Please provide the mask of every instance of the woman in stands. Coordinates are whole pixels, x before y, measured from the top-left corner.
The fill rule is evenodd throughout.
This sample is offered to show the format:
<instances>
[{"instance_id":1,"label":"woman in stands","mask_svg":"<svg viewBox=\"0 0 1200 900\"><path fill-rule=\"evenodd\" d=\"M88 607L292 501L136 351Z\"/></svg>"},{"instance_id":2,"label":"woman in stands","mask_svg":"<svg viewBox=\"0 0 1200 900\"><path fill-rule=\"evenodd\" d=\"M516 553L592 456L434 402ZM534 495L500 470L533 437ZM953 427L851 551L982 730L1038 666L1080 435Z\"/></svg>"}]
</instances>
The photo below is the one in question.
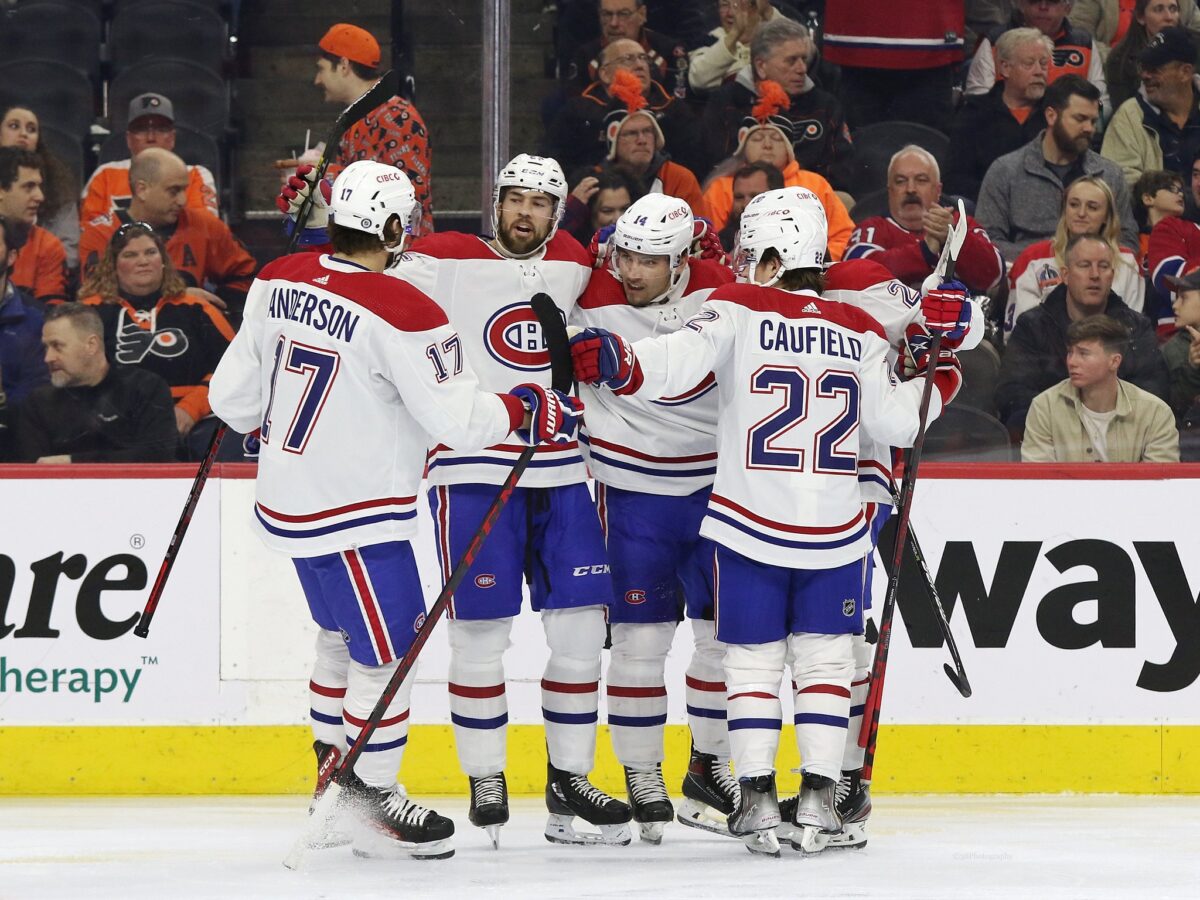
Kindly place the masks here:
<instances>
[{"instance_id":1,"label":"woman in stands","mask_svg":"<svg viewBox=\"0 0 1200 900\"><path fill-rule=\"evenodd\" d=\"M37 223L59 238L67 254L67 264L73 270L78 267L78 248L80 233L78 205L80 188L75 177L64 163L51 153L41 140L40 122L35 112L28 107L12 105L5 108L0 116L0 147L14 146L36 153L42 161L44 176L43 190L45 199L39 211Z\"/></svg>"},{"instance_id":2,"label":"woman in stands","mask_svg":"<svg viewBox=\"0 0 1200 900\"><path fill-rule=\"evenodd\" d=\"M641 198L647 192L644 184L636 175L619 165L608 165L598 172L588 170L582 175L568 197L566 207L559 228L568 232L584 246L588 246L595 232L615 222L633 202Z\"/></svg>"},{"instance_id":3,"label":"woman in stands","mask_svg":"<svg viewBox=\"0 0 1200 900\"><path fill-rule=\"evenodd\" d=\"M1071 237L1082 234L1098 236L1108 244L1117 260L1112 289L1132 309L1142 312L1145 296L1145 283L1134 251L1118 245L1121 225L1113 194L1107 183L1097 176L1083 176L1072 182L1065 191L1060 218L1053 238L1033 243L1023 251L1009 271L1009 291L1004 326L1005 340L1010 335L1018 316L1041 303L1065 278L1064 250Z\"/></svg>"},{"instance_id":4,"label":"woman in stands","mask_svg":"<svg viewBox=\"0 0 1200 900\"><path fill-rule=\"evenodd\" d=\"M1181 8L1178 0L1136 0L1133 11L1133 17L1123 37L1113 48L1105 64L1105 73L1112 109L1106 112L1106 117L1124 102L1136 95L1141 85L1138 62L1141 53L1147 46L1151 38L1165 28L1180 24ZM1191 17L1196 15L1195 4L1191 2Z\"/></svg>"},{"instance_id":5,"label":"woman in stands","mask_svg":"<svg viewBox=\"0 0 1200 900\"><path fill-rule=\"evenodd\" d=\"M114 234L101 260L84 282L79 294L81 302L97 306L105 327L106 350L113 365L139 365L166 379L175 400L176 425L185 449L185 459L199 459L216 424L208 399L208 387L213 371L235 333L219 309L202 298L189 293L166 252L164 241L148 224L135 222L122 226Z\"/></svg>"}]
</instances>

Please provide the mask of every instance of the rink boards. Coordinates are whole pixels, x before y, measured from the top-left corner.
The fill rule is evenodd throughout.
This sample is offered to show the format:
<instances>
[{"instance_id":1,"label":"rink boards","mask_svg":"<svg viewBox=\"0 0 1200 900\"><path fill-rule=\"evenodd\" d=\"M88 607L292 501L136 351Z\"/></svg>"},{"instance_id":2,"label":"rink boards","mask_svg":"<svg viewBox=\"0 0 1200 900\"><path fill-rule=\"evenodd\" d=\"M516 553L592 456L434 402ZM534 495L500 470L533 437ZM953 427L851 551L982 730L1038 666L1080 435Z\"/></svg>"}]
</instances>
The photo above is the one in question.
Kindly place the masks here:
<instances>
[{"instance_id":1,"label":"rink boards","mask_svg":"<svg viewBox=\"0 0 1200 900\"><path fill-rule=\"evenodd\" d=\"M923 468L912 517L975 690L972 699L961 699L941 670L947 655L925 596L911 580L901 593L875 771L877 789L910 792L1200 792L1200 534L1193 511L1200 500L1200 466L927 466ZM0 467L0 759L0 794L81 793L264 793L305 791L311 783L306 686L314 631L289 560L264 549L251 530L252 466L220 466L206 489L147 641L131 633L191 483L189 467L27 467ZM455 756L446 689L447 646L439 628L423 652L402 779L414 792L459 793L464 783ZM544 784L545 760L538 685L546 651L536 616L518 617L509 654L509 783L514 792L538 793ZM677 784L689 749L681 689L692 636L681 626L668 665L667 779ZM436 594L428 509L423 508L419 552L428 600ZM622 786L604 729L598 745L599 782L611 790ZM781 738L781 772L798 764L790 728ZM881 605L885 578L876 578L877 606Z\"/></svg>"}]
</instances>

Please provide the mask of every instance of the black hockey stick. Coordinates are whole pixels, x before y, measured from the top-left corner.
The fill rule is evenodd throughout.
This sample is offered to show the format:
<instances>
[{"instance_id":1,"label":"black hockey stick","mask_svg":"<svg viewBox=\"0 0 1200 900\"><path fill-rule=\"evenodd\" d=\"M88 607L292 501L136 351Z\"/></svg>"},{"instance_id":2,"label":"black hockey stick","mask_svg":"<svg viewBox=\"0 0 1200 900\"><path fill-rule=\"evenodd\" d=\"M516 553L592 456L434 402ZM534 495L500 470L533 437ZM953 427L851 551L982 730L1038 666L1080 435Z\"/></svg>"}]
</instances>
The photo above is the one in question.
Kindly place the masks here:
<instances>
[{"instance_id":1,"label":"black hockey stick","mask_svg":"<svg viewBox=\"0 0 1200 900\"><path fill-rule=\"evenodd\" d=\"M964 698L969 698L973 693L944 608L920 546L916 533L910 526L907 536L908 550L919 566L923 575L923 584L926 594L934 609L942 635L954 664L953 668L948 664L944 664L944 670L955 687ZM894 503L899 507L900 499L893 484L892 489Z\"/></svg>"},{"instance_id":2,"label":"black hockey stick","mask_svg":"<svg viewBox=\"0 0 1200 900\"><path fill-rule=\"evenodd\" d=\"M201 494L228 428L224 422L218 422L196 475L179 521L173 534L156 579L134 632L139 637L147 639L151 622ZM327 138L324 150L316 168L315 190L332 159L331 148L338 147L345 130L396 93L396 74L389 70L366 92L343 111L338 117ZM296 223L287 247L287 254L294 252L300 234L310 212L313 201L313 192L309 190L298 213Z\"/></svg>"},{"instance_id":3,"label":"black hockey stick","mask_svg":"<svg viewBox=\"0 0 1200 900\"><path fill-rule=\"evenodd\" d=\"M534 457L536 447L530 446L522 451L449 578L428 612L410 647L393 673L355 742L332 773L330 782L310 815L309 825L293 846L283 864L294 870L316 837L324 832L337 811L342 782L352 773L355 763L382 719L404 680L412 669L421 650L474 561L481 547L513 493L519 479ZM565 393L570 390L573 379L573 369L565 323L559 310L547 293L538 293L530 302L541 326L550 355L552 387Z\"/></svg>"}]
</instances>

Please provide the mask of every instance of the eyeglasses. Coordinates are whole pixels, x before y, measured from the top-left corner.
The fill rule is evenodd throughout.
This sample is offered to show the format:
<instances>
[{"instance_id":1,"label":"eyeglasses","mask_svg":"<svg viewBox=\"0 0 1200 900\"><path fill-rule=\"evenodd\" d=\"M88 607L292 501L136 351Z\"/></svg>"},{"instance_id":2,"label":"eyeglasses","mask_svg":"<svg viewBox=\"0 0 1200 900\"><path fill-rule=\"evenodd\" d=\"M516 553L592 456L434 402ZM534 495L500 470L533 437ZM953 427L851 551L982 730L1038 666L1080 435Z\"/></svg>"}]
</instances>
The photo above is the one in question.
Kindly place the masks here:
<instances>
[{"instance_id":1,"label":"eyeglasses","mask_svg":"<svg viewBox=\"0 0 1200 900\"><path fill-rule=\"evenodd\" d=\"M601 20L612 20L627 21L635 15L636 10L624 9L623 10L611 11L600 10L599 15Z\"/></svg>"},{"instance_id":2,"label":"eyeglasses","mask_svg":"<svg viewBox=\"0 0 1200 900\"><path fill-rule=\"evenodd\" d=\"M626 54L610 60L603 65L607 66L630 67L636 64L640 63L649 65L650 57L647 53L640 53L638 54Z\"/></svg>"}]
</instances>

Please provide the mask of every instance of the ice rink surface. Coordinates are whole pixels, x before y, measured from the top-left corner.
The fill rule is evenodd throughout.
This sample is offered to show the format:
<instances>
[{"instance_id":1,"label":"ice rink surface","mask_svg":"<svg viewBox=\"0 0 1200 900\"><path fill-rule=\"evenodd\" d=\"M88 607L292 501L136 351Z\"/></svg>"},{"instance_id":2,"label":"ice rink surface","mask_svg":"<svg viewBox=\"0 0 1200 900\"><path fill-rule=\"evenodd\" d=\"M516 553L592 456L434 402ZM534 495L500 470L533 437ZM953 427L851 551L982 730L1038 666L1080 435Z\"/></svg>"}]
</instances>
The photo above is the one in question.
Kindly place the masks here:
<instances>
[{"instance_id":1,"label":"ice rink surface","mask_svg":"<svg viewBox=\"0 0 1200 900\"><path fill-rule=\"evenodd\" d=\"M877 796L868 848L804 858L786 849L780 860L751 856L739 842L672 824L659 847L635 843L625 848L556 846L544 840L545 806L534 798L514 798L512 821L502 830L501 849L494 852L482 831L468 825L464 798L419 798L456 820L456 856L445 861L355 859L347 847L310 852L300 872L285 871L280 862L304 821L305 802L297 797L104 799L0 798L0 899L119 898L123 900L291 898L572 898L863 898L1050 900L1056 898L1135 900L1200 897L1200 797L1038 796Z\"/></svg>"}]
</instances>

